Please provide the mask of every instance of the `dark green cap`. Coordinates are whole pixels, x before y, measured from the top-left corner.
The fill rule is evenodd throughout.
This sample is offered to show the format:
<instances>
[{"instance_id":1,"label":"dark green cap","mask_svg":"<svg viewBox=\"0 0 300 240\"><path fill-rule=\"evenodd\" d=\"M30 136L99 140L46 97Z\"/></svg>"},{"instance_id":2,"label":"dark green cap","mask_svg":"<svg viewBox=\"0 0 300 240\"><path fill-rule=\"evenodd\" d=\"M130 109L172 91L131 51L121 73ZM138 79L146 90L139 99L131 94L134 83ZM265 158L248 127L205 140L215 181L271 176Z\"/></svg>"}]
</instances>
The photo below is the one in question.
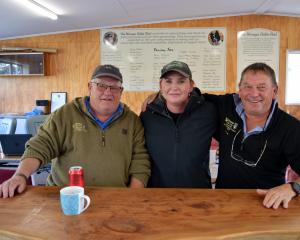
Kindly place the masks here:
<instances>
[{"instance_id":1,"label":"dark green cap","mask_svg":"<svg viewBox=\"0 0 300 240\"><path fill-rule=\"evenodd\" d=\"M164 66L161 71L161 77L159 78L163 78L164 75L169 72L173 71L177 72L185 77L192 79L192 75L191 71L189 67L186 63L179 61L172 61Z\"/></svg>"}]
</instances>

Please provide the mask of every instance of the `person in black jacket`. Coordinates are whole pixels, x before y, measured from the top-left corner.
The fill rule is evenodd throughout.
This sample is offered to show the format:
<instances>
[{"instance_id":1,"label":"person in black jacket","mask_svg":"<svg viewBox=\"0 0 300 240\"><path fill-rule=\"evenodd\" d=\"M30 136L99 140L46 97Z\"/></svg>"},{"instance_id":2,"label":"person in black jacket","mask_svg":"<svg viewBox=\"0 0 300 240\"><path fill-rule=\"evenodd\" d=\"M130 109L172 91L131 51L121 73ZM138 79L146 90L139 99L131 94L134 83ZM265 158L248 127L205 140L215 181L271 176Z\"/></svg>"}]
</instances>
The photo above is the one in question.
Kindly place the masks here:
<instances>
[{"instance_id":1,"label":"person in black jacket","mask_svg":"<svg viewBox=\"0 0 300 240\"><path fill-rule=\"evenodd\" d=\"M274 70L265 63L254 63L245 68L242 73L239 85L239 93L221 95L203 94L206 100L215 104L218 112L218 134L215 135L219 141L219 164L216 188L257 188L258 194L265 196L263 202L264 207L277 209L282 204L286 209L290 200L294 197L300 195L300 177L293 182L286 183L285 178L286 169L289 164L298 175L300 174L300 121L280 109L276 100L278 89ZM154 98L150 96L144 103L149 103Z\"/></svg>"},{"instance_id":2,"label":"person in black jacket","mask_svg":"<svg viewBox=\"0 0 300 240\"><path fill-rule=\"evenodd\" d=\"M211 188L211 181L209 167L209 152L212 135L214 134L216 126L216 111L213 104L206 102L200 93L193 91L194 82L192 79L192 74L187 64L179 61L173 61L163 67L161 71L160 84L160 95L152 103L148 105L146 111L141 113L141 119L145 129L146 144L152 160L152 168L148 186L151 187L178 187L201 188Z\"/></svg>"},{"instance_id":3,"label":"person in black jacket","mask_svg":"<svg viewBox=\"0 0 300 240\"><path fill-rule=\"evenodd\" d=\"M258 188L257 192L262 195L266 195L262 204L268 208L272 207L276 210L282 203L284 208L288 208L288 203L292 198L300 193L299 177L295 182L289 183L285 183L285 175L288 164L300 175L300 122L295 118L284 112L279 107L276 99L278 90L274 70L265 63L254 63L245 68L242 73L239 85L239 94L213 95L205 94L205 98L216 104L218 111L219 139L219 167L216 188Z\"/></svg>"}]
</instances>

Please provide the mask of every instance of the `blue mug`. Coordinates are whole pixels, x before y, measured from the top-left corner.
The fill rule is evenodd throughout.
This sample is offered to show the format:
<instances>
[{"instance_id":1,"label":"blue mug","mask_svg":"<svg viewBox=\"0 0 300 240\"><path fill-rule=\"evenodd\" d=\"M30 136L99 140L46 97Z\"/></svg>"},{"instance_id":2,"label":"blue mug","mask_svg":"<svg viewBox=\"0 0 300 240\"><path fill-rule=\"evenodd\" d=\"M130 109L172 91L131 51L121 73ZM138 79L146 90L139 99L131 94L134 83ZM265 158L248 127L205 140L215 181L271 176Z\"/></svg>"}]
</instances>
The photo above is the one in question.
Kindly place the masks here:
<instances>
[{"instance_id":1,"label":"blue mug","mask_svg":"<svg viewBox=\"0 0 300 240\"><path fill-rule=\"evenodd\" d=\"M79 186L71 186L63 188L60 191L60 201L62 210L65 215L77 215L81 213L87 209L89 207L90 203L90 198L86 195L84 195L84 188Z\"/></svg>"}]
</instances>

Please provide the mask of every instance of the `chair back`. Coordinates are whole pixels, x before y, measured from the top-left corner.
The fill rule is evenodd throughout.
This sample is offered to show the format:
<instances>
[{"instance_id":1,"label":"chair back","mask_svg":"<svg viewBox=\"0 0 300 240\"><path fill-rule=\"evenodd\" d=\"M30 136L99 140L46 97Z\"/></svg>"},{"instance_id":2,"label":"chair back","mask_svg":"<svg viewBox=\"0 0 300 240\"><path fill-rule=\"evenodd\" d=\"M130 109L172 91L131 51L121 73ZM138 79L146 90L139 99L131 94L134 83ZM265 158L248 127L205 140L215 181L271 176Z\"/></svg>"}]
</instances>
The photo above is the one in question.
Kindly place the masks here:
<instances>
[{"instance_id":1,"label":"chair back","mask_svg":"<svg viewBox=\"0 0 300 240\"><path fill-rule=\"evenodd\" d=\"M0 134L14 134L16 126L16 119L14 118L0 118Z\"/></svg>"},{"instance_id":2,"label":"chair back","mask_svg":"<svg viewBox=\"0 0 300 240\"><path fill-rule=\"evenodd\" d=\"M27 132L33 136L37 134L39 128L43 123L48 116L49 115L35 115L37 116L32 116L27 119L26 124Z\"/></svg>"}]
</instances>

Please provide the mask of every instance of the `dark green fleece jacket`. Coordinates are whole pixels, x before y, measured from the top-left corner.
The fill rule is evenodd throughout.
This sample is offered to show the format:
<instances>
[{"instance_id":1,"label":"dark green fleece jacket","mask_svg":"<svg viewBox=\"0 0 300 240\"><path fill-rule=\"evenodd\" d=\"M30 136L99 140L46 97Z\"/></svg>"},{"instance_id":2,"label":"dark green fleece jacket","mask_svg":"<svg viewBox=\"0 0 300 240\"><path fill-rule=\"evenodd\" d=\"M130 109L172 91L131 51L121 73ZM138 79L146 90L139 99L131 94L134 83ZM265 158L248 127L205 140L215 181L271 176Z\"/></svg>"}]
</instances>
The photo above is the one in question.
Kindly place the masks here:
<instances>
[{"instance_id":1,"label":"dark green fleece jacket","mask_svg":"<svg viewBox=\"0 0 300 240\"><path fill-rule=\"evenodd\" d=\"M52 166L51 173L47 180L47 185L68 185L68 171L71 166L80 165L84 170L85 184L89 186L104 186L125 187L129 184L131 175L142 181L146 186L150 173L150 165L148 153L145 147L144 130L138 116L125 105L122 114L118 117L104 130L99 127L87 110L84 101L85 98L77 98L51 114L39 130L37 135L27 142L25 151L21 159L30 157L37 158L44 164L49 163L52 159Z\"/></svg>"}]
</instances>

